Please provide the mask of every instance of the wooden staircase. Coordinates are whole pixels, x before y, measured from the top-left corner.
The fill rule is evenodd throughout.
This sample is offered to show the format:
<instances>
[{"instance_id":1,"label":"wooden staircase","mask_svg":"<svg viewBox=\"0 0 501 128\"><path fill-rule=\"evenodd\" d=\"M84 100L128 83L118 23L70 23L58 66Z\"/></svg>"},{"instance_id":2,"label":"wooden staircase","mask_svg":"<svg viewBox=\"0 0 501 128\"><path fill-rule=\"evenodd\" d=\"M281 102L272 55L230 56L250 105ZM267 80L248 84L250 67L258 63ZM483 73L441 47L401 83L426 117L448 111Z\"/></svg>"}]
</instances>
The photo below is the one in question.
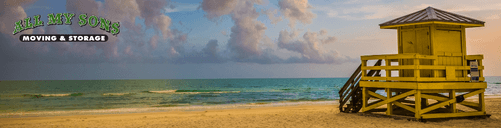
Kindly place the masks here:
<instances>
[{"instance_id":1,"label":"wooden staircase","mask_svg":"<svg viewBox=\"0 0 501 128\"><path fill-rule=\"evenodd\" d=\"M340 98L339 103L339 108L341 112L349 113L348 112L354 113L359 112L359 111L362 107L362 88L359 87L359 80L360 82L362 76L361 73L361 65L360 65L348 80L343 87L343 88L340 89L339 94ZM380 71L382 70L370 70L367 74L367 76L380 76ZM381 59L376 62L374 66L380 66L382 61ZM376 90L372 90L370 91L374 91ZM349 104L347 104L348 102L349 100Z\"/></svg>"}]
</instances>

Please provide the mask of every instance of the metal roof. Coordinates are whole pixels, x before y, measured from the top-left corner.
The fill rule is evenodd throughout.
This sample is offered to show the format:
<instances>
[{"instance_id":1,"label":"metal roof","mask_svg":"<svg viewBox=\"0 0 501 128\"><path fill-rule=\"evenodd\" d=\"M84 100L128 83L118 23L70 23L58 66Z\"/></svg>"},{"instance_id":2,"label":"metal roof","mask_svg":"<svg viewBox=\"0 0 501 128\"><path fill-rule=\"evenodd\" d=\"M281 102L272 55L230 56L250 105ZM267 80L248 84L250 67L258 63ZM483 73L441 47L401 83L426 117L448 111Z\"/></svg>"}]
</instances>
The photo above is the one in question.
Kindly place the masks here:
<instances>
[{"instance_id":1,"label":"metal roof","mask_svg":"<svg viewBox=\"0 0 501 128\"><path fill-rule=\"evenodd\" d=\"M484 25L485 22L477 20L463 16L456 14L444 11L430 7L426 7L428 8L406 15L398 18L378 25L382 26L386 26L403 24L412 23L423 22L432 21L453 22L458 23L479 24Z\"/></svg>"}]
</instances>

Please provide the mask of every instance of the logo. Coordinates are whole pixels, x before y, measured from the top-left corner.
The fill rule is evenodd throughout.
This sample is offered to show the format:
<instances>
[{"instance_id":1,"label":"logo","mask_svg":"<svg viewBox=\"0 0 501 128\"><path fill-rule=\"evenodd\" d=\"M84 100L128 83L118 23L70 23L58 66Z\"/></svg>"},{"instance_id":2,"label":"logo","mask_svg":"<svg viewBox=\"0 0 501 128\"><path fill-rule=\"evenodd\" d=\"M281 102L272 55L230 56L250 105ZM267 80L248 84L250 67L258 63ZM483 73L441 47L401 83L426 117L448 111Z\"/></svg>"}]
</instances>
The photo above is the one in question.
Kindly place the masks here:
<instances>
[{"instance_id":1,"label":"logo","mask_svg":"<svg viewBox=\"0 0 501 128\"><path fill-rule=\"evenodd\" d=\"M25 42L79 42L105 42L108 40L108 36L104 34L22 34L19 38L20 41ZM90 27L94 28L98 27L102 30L116 36L120 33L120 22L113 22L113 23L109 20L92 15L87 17L87 14L80 14L78 17L78 24L80 27L84 27L87 25ZM36 14L33 18L33 23L31 17L28 17L23 20L20 20L15 23L13 34L14 35L25 30L32 29L42 26L44 26L44 21L40 20L41 16ZM76 15L72 13L58 13L54 14L52 13L47 15L48 22L47 23L48 26L55 25L71 25L73 17Z\"/></svg>"}]
</instances>

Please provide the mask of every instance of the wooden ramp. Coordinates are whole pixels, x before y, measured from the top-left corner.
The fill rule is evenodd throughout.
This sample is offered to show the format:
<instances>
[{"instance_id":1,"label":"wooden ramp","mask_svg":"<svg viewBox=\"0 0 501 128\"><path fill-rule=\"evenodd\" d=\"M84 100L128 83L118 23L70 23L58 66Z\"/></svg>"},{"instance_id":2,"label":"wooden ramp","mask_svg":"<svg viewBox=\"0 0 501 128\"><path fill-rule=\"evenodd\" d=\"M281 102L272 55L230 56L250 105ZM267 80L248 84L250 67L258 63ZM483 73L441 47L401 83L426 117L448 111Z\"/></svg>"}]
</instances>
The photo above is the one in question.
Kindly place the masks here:
<instances>
[{"instance_id":1,"label":"wooden ramp","mask_svg":"<svg viewBox=\"0 0 501 128\"><path fill-rule=\"evenodd\" d=\"M362 89L359 85L359 81L360 81L362 76L361 65L360 65L340 90L339 93L340 98L339 103L339 108L341 112L345 112L347 113L349 112L354 113L359 112L359 111L362 107L362 101L363 103L362 96ZM370 70L367 74L367 76L380 76L380 71L382 70ZM381 59L376 62L374 66L380 66L382 61ZM348 102L349 100L349 104L347 104Z\"/></svg>"}]
</instances>

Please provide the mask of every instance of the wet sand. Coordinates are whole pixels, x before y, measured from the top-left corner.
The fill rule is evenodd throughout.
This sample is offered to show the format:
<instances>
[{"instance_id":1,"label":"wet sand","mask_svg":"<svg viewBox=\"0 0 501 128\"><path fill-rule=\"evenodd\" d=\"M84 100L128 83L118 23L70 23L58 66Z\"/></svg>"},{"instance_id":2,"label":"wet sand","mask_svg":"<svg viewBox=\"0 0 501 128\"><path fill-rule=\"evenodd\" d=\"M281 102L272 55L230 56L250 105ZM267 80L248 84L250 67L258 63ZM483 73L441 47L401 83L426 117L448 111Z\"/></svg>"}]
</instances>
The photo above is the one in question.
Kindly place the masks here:
<instances>
[{"instance_id":1,"label":"wet sand","mask_svg":"<svg viewBox=\"0 0 501 128\"><path fill-rule=\"evenodd\" d=\"M501 127L501 98L489 98L485 100L487 113L493 115L487 119L475 118L449 119L445 120L441 119L437 120L431 119L426 122L410 121L404 118L389 117L370 114L356 113L352 114L346 113L340 113L337 105L307 105L285 106L265 107L230 109L212 109L193 111L146 112L142 113L115 114L95 115L49 116L51 117L32 117L0 118L0 127Z\"/></svg>"}]
</instances>

